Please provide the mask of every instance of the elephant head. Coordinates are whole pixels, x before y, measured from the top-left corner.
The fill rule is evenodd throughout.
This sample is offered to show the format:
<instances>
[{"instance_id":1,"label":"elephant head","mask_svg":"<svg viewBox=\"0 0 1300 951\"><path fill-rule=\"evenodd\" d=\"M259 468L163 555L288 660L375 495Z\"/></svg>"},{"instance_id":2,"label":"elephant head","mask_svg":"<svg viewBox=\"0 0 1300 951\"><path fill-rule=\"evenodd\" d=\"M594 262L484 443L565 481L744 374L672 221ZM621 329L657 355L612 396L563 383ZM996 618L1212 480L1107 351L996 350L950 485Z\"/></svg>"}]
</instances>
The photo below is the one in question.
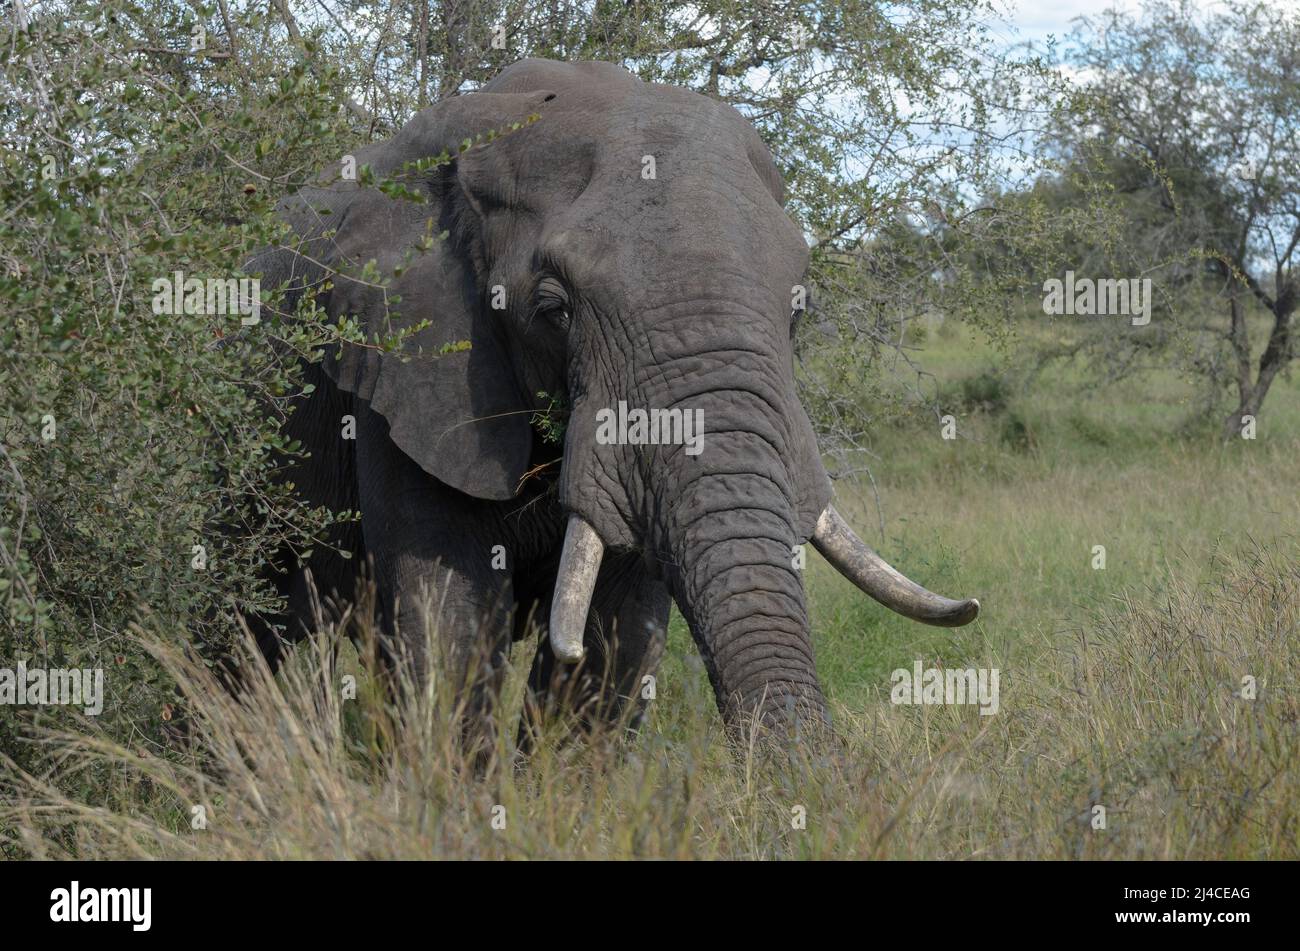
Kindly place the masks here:
<instances>
[{"instance_id":1,"label":"elephant head","mask_svg":"<svg viewBox=\"0 0 1300 951\"><path fill-rule=\"evenodd\" d=\"M404 356L353 344L325 365L338 386L364 399L388 421L391 439L428 474L473 498L511 500L538 459L530 422L542 393L564 395L569 411L557 489L567 523L550 618L549 640L560 661L578 661L596 573L607 548L641 551L648 569L665 582L690 626L726 718L798 708L824 718L826 705L816 676L804 590L791 553L809 539L837 569L879 602L919 622L954 626L974 619L978 602L942 599L899 574L859 540L836 512L809 419L797 398L793 367L793 289L802 281L809 257L805 237L783 210L783 183L767 149L748 121L727 104L682 89L648 84L614 65L525 60L510 67L480 90L424 109L390 141L359 151L354 160L385 176L451 148L453 162L415 175L426 204L395 198L339 178L297 193L284 208L303 241L277 275L303 287L373 258L379 272L401 272L386 290L372 281L334 276L328 311L357 316L371 333L428 322L408 338ZM621 413L632 421L640 409L694 441L630 432L625 439L603 438L601 428ZM459 150L462 140L504 129L489 142Z\"/></svg>"}]
</instances>

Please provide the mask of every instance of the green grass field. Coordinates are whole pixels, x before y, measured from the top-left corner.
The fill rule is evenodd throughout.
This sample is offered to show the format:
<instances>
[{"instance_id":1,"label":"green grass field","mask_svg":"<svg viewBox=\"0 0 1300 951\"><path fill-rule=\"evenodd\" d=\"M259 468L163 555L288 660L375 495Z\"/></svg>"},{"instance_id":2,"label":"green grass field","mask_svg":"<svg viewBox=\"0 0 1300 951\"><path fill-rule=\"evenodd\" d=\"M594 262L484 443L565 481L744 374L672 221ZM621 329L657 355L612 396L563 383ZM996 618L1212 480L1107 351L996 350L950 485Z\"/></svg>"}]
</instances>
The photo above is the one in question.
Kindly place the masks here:
<instances>
[{"instance_id":1,"label":"green grass field","mask_svg":"<svg viewBox=\"0 0 1300 951\"><path fill-rule=\"evenodd\" d=\"M884 431L873 449L880 458L872 466L880 498L867 489L838 489L865 537L904 570L948 596L978 596L984 613L973 629L951 632L917 627L865 600L831 571L813 571L810 583L820 657L832 694L851 706L869 698L885 673L921 653L952 661L988 650L1010 663L1030 661L1054 632L1079 627L1097 609L1126 596L1158 603L1176 582L1208 582L1220 576L1225 558L1263 546L1284 558L1300 550L1300 379L1279 381L1261 417L1257 439L1222 445L1209 429L1194 424L1192 386L1170 374L1154 374L1104 390L1078 391L1083 375L1058 366L1022 393L1009 381L1004 410L958 416L956 440L944 440L932 411L919 409L913 419ZM942 387L987 372L1015 380L978 336L956 331L930 339L920 358ZM1105 546L1105 569L1094 569L1094 546ZM879 509L883 509L886 533L879 536Z\"/></svg>"},{"instance_id":2,"label":"green grass field","mask_svg":"<svg viewBox=\"0 0 1300 951\"><path fill-rule=\"evenodd\" d=\"M19 847L34 855L249 857L587 857L1294 858L1300 855L1300 580L1300 379L1280 379L1261 414L1258 439L1222 445L1209 427L1192 425L1193 390L1185 380L1158 375L1086 392L1076 371L1056 367L1024 388L981 340L952 327L928 339L918 357L945 389L986 370L1002 378L1001 409L958 414L956 440L941 439L939 420L922 408L874 433L876 494L861 485L837 484L839 504L887 559L940 594L980 597L984 612L975 624L955 632L908 623L866 598L810 553L808 579L818 665L835 713L839 740L827 746L801 745L781 759L729 748L689 634L676 616L648 725L641 735L565 745L548 736L526 769L512 763L513 726L502 726L497 758L480 779L461 760L437 689L414 698L401 718L382 708L363 673L360 699L343 705L319 684L326 652L306 649L278 684L264 684L246 708L235 707L202 670L171 656L175 675L190 687L203 739L188 762L178 763L71 734L48 741L75 752L103 805L87 806L75 779L28 778L15 805L0 810ZM986 717L972 707L891 705L890 672L920 659L928 666L998 668L1001 709ZM515 676L509 698L517 710L523 686ZM1105 569L1094 568L1094 546L1105 546ZM203 806L205 828L193 828L195 806Z\"/></svg>"}]
</instances>

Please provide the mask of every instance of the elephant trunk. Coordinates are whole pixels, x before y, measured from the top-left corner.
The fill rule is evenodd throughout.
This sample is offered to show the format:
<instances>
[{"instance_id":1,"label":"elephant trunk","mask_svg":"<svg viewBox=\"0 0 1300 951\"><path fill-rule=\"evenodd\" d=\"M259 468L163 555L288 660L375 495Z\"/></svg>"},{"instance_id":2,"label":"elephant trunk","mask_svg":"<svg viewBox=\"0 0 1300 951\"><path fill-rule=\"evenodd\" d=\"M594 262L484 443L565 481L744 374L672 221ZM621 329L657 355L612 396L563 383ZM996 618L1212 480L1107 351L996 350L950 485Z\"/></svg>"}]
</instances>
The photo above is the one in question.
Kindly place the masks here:
<instances>
[{"instance_id":1,"label":"elephant trunk","mask_svg":"<svg viewBox=\"0 0 1300 951\"><path fill-rule=\"evenodd\" d=\"M725 720L730 727L743 726L752 715L769 725L792 715L827 721L827 706L816 675L804 587L792 554L798 540L786 476L769 444L753 434L730 434L713 437L745 441L747 453L728 452L726 472L673 472L663 497L672 499L664 525L669 561L668 581L701 652Z\"/></svg>"}]
</instances>

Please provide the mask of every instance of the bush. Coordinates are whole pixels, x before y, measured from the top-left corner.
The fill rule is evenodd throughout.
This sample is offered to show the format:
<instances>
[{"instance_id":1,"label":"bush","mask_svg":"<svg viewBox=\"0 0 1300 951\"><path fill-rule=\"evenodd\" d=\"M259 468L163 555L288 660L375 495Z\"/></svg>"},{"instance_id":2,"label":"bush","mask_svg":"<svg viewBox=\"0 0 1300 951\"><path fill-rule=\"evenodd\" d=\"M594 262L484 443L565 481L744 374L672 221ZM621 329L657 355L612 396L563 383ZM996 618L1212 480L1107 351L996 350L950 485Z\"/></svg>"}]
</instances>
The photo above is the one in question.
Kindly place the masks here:
<instances>
[{"instance_id":1,"label":"bush","mask_svg":"<svg viewBox=\"0 0 1300 951\"><path fill-rule=\"evenodd\" d=\"M999 433L999 437L1002 444L1016 452L1031 452L1037 447L1037 438L1033 429L1023 415L1017 411L1011 409L1004 418Z\"/></svg>"},{"instance_id":2,"label":"bush","mask_svg":"<svg viewBox=\"0 0 1300 951\"><path fill-rule=\"evenodd\" d=\"M120 51L137 46L123 25L139 12L129 4L107 5L121 19L85 30L74 21L36 20L0 50L6 93L0 105L4 173L0 186L0 309L12 317L0 327L0 656L4 665L105 668L105 727L156 741L170 687L151 658L134 648L128 630L144 616L155 617L176 643L196 638L214 654L233 642L237 612L274 607L276 594L258 574L268 551L306 546L324 523L324 514L306 512L273 477L282 443L276 417L300 385L299 362L277 354L309 353L324 337L309 320L289 326L262 309L262 323L240 332L240 314L161 313L155 282L182 272L185 278L234 278L252 249L277 238L273 202L292 181L289 169L315 167L319 155L339 152L333 107L303 67L258 84L255 51L236 85L210 74L202 90L177 88L152 58ZM16 718L4 717L0 745L13 752ZM271 149L247 133L254 127L270 137ZM27 79L34 70L47 78L38 91Z\"/></svg>"},{"instance_id":3,"label":"bush","mask_svg":"<svg viewBox=\"0 0 1300 951\"><path fill-rule=\"evenodd\" d=\"M945 412L967 413L972 412L999 413L1005 409L1010 398L1010 385L1005 376L993 369L985 369L974 375L962 378L941 388L938 397L939 404Z\"/></svg>"}]
</instances>

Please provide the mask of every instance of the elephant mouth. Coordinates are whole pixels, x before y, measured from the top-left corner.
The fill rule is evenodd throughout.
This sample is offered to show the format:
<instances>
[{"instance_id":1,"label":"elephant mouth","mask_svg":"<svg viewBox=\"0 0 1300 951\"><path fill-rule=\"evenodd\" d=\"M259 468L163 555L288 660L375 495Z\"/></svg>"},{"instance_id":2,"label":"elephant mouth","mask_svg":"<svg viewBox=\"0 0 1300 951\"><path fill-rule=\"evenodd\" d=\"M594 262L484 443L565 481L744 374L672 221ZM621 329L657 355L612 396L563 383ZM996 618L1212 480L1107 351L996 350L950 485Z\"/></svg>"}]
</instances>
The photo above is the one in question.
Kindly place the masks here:
<instances>
[{"instance_id":1,"label":"elephant mouth","mask_svg":"<svg viewBox=\"0 0 1300 951\"><path fill-rule=\"evenodd\" d=\"M847 579L882 605L909 619L934 626L955 627L971 623L981 608L977 599L954 600L935 594L903 575L860 539L832 504L827 506L818 519L812 540L815 548ZM581 517L572 513L567 524L550 619L549 634L552 651L561 662L574 665L584 658L583 634L605 547L595 529Z\"/></svg>"}]
</instances>

